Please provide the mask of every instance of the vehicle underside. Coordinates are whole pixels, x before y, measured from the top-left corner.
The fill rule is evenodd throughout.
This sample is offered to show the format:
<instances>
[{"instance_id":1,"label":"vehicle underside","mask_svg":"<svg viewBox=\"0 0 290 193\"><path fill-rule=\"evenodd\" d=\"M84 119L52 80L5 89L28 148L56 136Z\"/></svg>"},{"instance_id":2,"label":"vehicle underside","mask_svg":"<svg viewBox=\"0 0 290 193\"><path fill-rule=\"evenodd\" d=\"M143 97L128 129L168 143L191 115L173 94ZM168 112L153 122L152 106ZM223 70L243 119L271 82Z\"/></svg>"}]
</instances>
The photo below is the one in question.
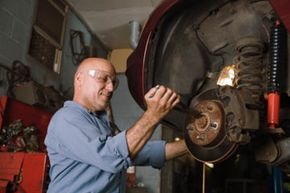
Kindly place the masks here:
<instances>
[{"instance_id":1,"label":"vehicle underside","mask_svg":"<svg viewBox=\"0 0 290 193\"><path fill-rule=\"evenodd\" d=\"M290 82L288 57L290 53L287 48L290 42L287 36L287 30L282 21L273 9L269 1L237 0L228 1L218 0L208 0L206 1L176 1L174 6L170 7L151 30L150 35L146 36L146 25L140 40L139 46L129 58L127 74L130 90L133 96L140 105L145 108L144 101L140 96L152 87L158 84L168 86L180 94L182 102L164 119L164 123L183 132L187 147L192 156L199 161L217 163L225 160L241 147L246 147L254 152L256 161L273 165L278 165L285 170L289 170L288 162L290 158L290 140L289 136L290 126ZM136 64L136 60L142 60L140 65L142 75L141 80L136 82ZM146 43L142 51L142 38L146 38Z\"/></svg>"}]
</instances>

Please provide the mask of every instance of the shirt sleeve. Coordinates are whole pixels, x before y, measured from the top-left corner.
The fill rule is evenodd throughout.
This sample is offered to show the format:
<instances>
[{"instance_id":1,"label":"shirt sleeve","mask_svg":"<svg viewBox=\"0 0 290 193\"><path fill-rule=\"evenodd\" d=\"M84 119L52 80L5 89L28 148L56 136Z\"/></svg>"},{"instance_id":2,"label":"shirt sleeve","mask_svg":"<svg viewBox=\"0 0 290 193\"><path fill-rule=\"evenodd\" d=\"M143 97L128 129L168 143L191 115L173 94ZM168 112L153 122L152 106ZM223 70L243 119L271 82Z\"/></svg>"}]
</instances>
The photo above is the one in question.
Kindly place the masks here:
<instances>
[{"instance_id":1,"label":"shirt sleeve","mask_svg":"<svg viewBox=\"0 0 290 193\"><path fill-rule=\"evenodd\" d=\"M149 165L155 168L157 168L159 169L164 166L165 160L165 141L160 141L148 141L144 146L137 156L133 161L133 165L140 166L147 166Z\"/></svg>"},{"instance_id":2,"label":"shirt sleeve","mask_svg":"<svg viewBox=\"0 0 290 193\"><path fill-rule=\"evenodd\" d=\"M71 159L75 160L95 166L107 172L116 173L128 168L131 163L124 131L113 137L108 135L97 132L95 131L97 130L96 125L92 124L88 121L86 117L78 115L78 116L73 115L71 116L59 116L54 119L51 124L49 130L48 135L46 138L46 144L49 148L53 148L55 152L57 152Z\"/></svg>"}]
</instances>

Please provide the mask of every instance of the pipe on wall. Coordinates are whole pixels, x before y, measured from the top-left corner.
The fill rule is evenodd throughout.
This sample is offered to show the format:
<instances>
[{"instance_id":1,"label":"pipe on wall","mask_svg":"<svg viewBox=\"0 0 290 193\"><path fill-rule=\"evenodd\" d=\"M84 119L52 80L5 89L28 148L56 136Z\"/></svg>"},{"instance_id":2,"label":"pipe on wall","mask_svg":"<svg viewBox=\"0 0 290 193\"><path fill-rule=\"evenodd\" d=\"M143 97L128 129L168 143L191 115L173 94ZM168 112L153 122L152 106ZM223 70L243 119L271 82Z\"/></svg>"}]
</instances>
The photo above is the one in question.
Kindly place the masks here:
<instances>
[{"instance_id":1,"label":"pipe on wall","mask_svg":"<svg viewBox=\"0 0 290 193\"><path fill-rule=\"evenodd\" d=\"M129 23L131 27L130 40L130 44L131 48L135 49L137 47L139 39L140 29L141 31L141 26L139 22L135 20L130 21Z\"/></svg>"}]
</instances>

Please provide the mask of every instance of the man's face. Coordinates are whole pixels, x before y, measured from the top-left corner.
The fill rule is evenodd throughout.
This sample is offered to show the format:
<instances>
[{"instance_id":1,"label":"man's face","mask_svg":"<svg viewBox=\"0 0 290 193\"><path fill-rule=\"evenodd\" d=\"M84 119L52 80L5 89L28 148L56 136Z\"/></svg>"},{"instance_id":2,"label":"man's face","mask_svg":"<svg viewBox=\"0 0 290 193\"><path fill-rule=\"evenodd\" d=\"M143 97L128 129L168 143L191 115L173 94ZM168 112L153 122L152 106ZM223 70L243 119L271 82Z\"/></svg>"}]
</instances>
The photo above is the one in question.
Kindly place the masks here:
<instances>
[{"instance_id":1,"label":"man's face","mask_svg":"<svg viewBox=\"0 0 290 193\"><path fill-rule=\"evenodd\" d=\"M96 64L90 65L85 68L82 72L82 78L80 90L84 104L89 110L94 111L100 111L105 110L109 102L110 98L111 98L116 85L116 75L114 70L111 64L105 63L98 63Z\"/></svg>"}]
</instances>

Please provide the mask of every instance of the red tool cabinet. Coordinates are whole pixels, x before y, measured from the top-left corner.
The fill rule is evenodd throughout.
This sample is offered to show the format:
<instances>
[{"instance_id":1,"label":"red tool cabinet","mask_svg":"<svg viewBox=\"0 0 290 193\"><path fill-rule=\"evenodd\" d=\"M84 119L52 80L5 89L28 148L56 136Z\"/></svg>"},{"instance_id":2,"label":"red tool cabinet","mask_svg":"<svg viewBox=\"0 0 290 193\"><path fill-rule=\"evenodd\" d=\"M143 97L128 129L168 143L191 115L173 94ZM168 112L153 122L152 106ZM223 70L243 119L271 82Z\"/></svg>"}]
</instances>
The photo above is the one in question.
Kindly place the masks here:
<instances>
[{"instance_id":1,"label":"red tool cabinet","mask_svg":"<svg viewBox=\"0 0 290 193\"><path fill-rule=\"evenodd\" d=\"M17 184L17 193L44 193L46 185L47 168L48 164L47 155L45 152L44 140L47 130L48 124L53 114L42 109L31 106L7 97L8 96L2 96L0 103L0 110L1 114L0 119L0 130L2 129L3 125L7 125L16 120L21 119L24 125L35 125L39 130L39 135L38 135L41 152L34 153L18 152L15 153L11 152L0 152L0 193L7 193L6 189L10 181L10 185Z\"/></svg>"}]
</instances>

